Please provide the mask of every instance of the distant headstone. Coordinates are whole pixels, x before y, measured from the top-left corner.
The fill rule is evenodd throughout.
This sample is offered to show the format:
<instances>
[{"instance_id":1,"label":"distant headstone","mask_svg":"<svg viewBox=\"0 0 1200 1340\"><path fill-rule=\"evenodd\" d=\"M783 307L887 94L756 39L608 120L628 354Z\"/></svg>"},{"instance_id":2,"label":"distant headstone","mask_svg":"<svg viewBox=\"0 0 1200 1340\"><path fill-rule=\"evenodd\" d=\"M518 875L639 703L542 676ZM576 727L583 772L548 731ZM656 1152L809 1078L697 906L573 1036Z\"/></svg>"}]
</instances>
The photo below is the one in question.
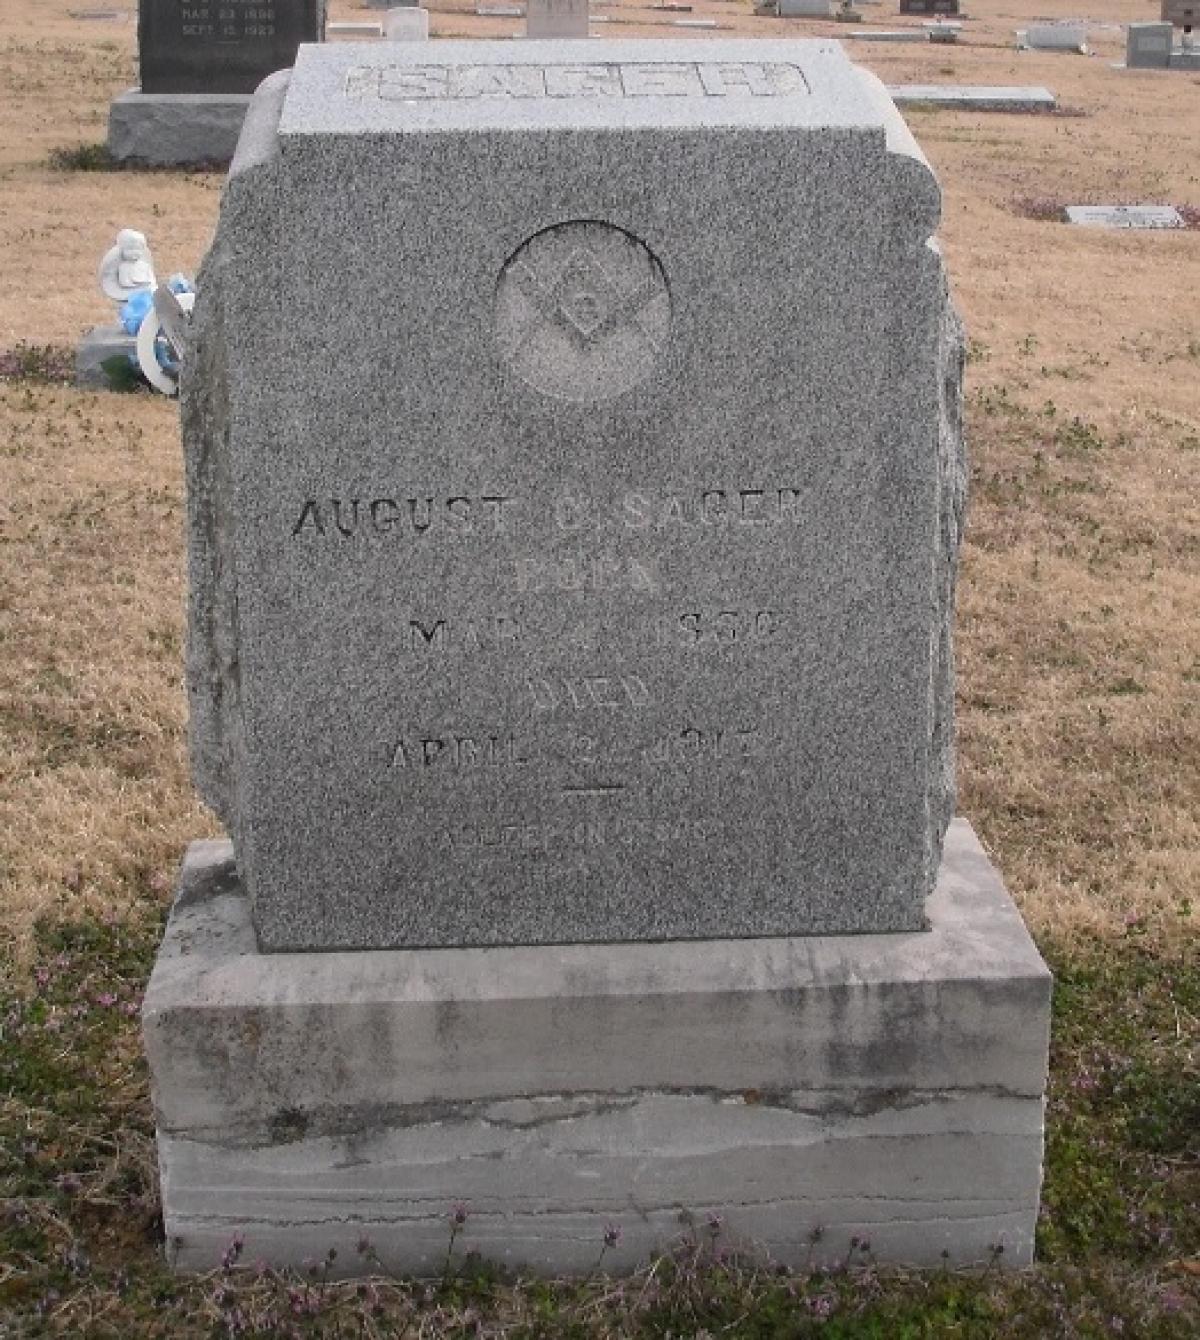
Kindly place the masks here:
<instances>
[{"instance_id":1,"label":"distant headstone","mask_svg":"<svg viewBox=\"0 0 1200 1340\"><path fill-rule=\"evenodd\" d=\"M1179 28L1195 27L1200 21L1200 0L1161 0L1160 15L1161 19Z\"/></svg>"},{"instance_id":2,"label":"distant headstone","mask_svg":"<svg viewBox=\"0 0 1200 1340\"><path fill-rule=\"evenodd\" d=\"M1087 32L1085 25L1076 23L1045 23L1031 25L1017 32L1017 46L1035 50L1052 50L1072 52L1078 54L1087 54L1086 40Z\"/></svg>"},{"instance_id":3,"label":"distant headstone","mask_svg":"<svg viewBox=\"0 0 1200 1340\"><path fill-rule=\"evenodd\" d=\"M1126 60L1126 68L1170 68L1173 40L1173 26L1168 22L1154 23L1132 23L1128 26Z\"/></svg>"},{"instance_id":4,"label":"distant headstone","mask_svg":"<svg viewBox=\"0 0 1200 1340\"><path fill-rule=\"evenodd\" d=\"M388 9L383 22L383 35L386 40L394 42L407 41L423 41L429 39L429 13L426 9L412 6Z\"/></svg>"},{"instance_id":5,"label":"distant headstone","mask_svg":"<svg viewBox=\"0 0 1200 1340\"><path fill-rule=\"evenodd\" d=\"M299 43L321 41L325 15L325 0L175 0L139 0L139 52L140 88L143 93L251 93L266 76L293 63Z\"/></svg>"},{"instance_id":6,"label":"distant headstone","mask_svg":"<svg viewBox=\"0 0 1200 1340\"><path fill-rule=\"evenodd\" d=\"M960 11L960 0L900 0L899 11L901 15L958 15Z\"/></svg>"},{"instance_id":7,"label":"distant headstone","mask_svg":"<svg viewBox=\"0 0 1200 1340\"><path fill-rule=\"evenodd\" d=\"M834 0L778 0L778 13L780 17L799 17L830 18L832 15Z\"/></svg>"},{"instance_id":8,"label":"distant headstone","mask_svg":"<svg viewBox=\"0 0 1200 1340\"><path fill-rule=\"evenodd\" d=\"M331 22L326 24L326 35L328 39L342 38L349 40L368 40L380 38L383 34L383 26L380 22L348 21L344 22Z\"/></svg>"},{"instance_id":9,"label":"distant headstone","mask_svg":"<svg viewBox=\"0 0 1200 1340\"><path fill-rule=\"evenodd\" d=\"M320 42L324 36L326 0L140 0L138 37L141 85L116 97L109 108L108 150L115 161L153 166L226 164L232 157L253 90L270 73L291 65L300 42Z\"/></svg>"},{"instance_id":10,"label":"distant headstone","mask_svg":"<svg viewBox=\"0 0 1200 1340\"><path fill-rule=\"evenodd\" d=\"M922 43L927 40L926 35L923 31L912 29L900 30L863 30L852 32L846 35L851 39L871 42L890 43Z\"/></svg>"},{"instance_id":11,"label":"distant headstone","mask_svg":"<svg viewBox=\"0 0 1200 1340\"><path fill-rule=\"evenodd\" d=\"M1037 86L997 86L921 85L890 85L888 91L898 104L918 103L951 108L986 111L1025 112L1041 112L1053 110L1057 105L1057 99L1049 89Z\"/></svg>"},{"instance_id":12,"label":"distant headstone","mask_svg":"<svg viewBox=\"0 0 1200 1340\"><path fill-rule=\"evenodd\" d=\"M1184 221L1178 210L1171 206L1153 205L1075 205L1066 207L1067 220L1075 225L1116 229L1177 229L1185 226Z\"/></svg>"},{"instance_id":13,"label":"distant headstone","mask_svg":"<svg viewBox=\"0 0 1200 1340\"><path fill-rule=\"evenodd\" d=\"M158 1122L165 1231L180 1266L210 1268L237 1227L263 1259L284 1265L336 1250L339 1267L434 1275L446 1262L446 1206L470 1202L469 1249L551 1274L593 1272L608 1223L624 1227L612 1266L629 1270L680 1233L680 1211L719 1207L730 1239L803 1267L860 1259L868 1224L871 1260L1020 1267L1031 1258L1040 1184L1050 979L1012 903L965 821L954 821L952 604L966 480L961 428L963 340L935 235L942 201L932 170L882 85L832 43L707 39L309 46L256 93L186 333L183 412L189 529L192 771L232 838L193 845L142 1012Z\"/></svg>"},{"instance_id":14,"label":"distant headstone","mask_svg":"<svg viewBox=\"0 0 1200 1340\"><path fill-rule=\"evenodd\" d=\"M527 0L525 13L526 17L526 38L541 39L586 38L588 34L588 0Z\"/></svg>"}]
</instances>

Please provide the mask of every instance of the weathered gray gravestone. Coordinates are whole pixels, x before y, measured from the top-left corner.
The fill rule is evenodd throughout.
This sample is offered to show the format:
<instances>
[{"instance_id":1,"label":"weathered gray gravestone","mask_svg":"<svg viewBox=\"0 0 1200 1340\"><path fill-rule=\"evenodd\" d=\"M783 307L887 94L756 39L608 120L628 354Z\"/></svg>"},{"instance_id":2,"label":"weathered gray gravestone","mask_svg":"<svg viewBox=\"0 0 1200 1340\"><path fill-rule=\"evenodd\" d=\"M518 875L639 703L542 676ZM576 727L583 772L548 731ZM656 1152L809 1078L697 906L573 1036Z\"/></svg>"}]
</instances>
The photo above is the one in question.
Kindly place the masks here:
<instances>
[{"instance_id":1,"label":"weathered gray gravestone","mask_svg":"<svg viewBox=\"0 0 1200 1340\"><path fill-rule=\"evenodd\" d=\"M587 38L588 34L589 10L588 0L527 0L525 9L526 21L526 37L542 39Z\"/></svg>"},{"instance_id":2,"label":"weathered gray gravestone","mask_svg":"<svg viewBox=\"0 0 1200 1340\"><path fill-rule=\"evenodd\" d=\"M1127 26L1126 68L1170 68L1173 42L1173 30L1170 22L1132 23Z\"/></svg>"},{"instance_id":3,"label":"weathered gray gravestone","mask_svg":"<svg viewBox=\"0 0 1200 1340\"><path fill-rule=\"evenodd\" d=\"M508 49L400 61L361 52L305 61L283 109L269 191L238 189L205 272L208 294L240 294L200 335L225 365L189 396L189 451L232 479L239 507L196 493L193 529L237 557L234 568L193 569L192 712L201 785L233 834L264 949L315 949L919 930L951 810L950 597L963 482L954 395L962 350L937 257L925 244L938 212L936 184L917 156L889 152L878 126L887 97L832 54L823 97L795 61L648 60L640 46L634 59L587 62L575 51L516 59ZM349 246L359 257L386 256L405 276L403 303L370 265L312 264ZM210 613L237 599L237 671L219 660L230 630L209 627ZM335 197L360 214L353 241L334 236ZM338 373L314 381L309 339L333 351ZM856 134L804 133L817 106ZM819 144L824 186L819 209L810 185ZM384 132L366 170L362 136ZM674 194L669 227L652 195ZM343 142L339 168L313 174Z\"/></svg>"},{"instance_id":4,"label":"weathered gray gravestone","mask_svg":"<svg viewBox=\"0 0 1200 1340\"><path fill-rule=\"evenodd\" d=\"M191 553L190 682L194 775L233 841L193 847L146 1006L169 1234L185 1266L212 1262L237 1226L254 1253L296 1262L369 1233L389 1266L428 1270L445 1254L445 1208L471 1200L470 1247L551 1270L591 1268L606 1220L624 1221L619 1265L671 1239L682 1209L715 1209L783 1260L842 1256L865 1227L882 1260L1028 1260L1038 1198L1049 978L1000 882L953 807L951 617L964 484L960 415L962 337L935 244L940 192L884 88L828 42L702 41L311 47L256 95L200 282L183 394Z\"/></svg>"},{"instance_id":5,"label":"weathered gray gravestone","mask_svg":"<svg viewBox=\"0 0 1200 1340\"><path fill-rule=\"evenodd\" d=\"M172 165L230 161L252 92L269 74L292 65L299 43L323 40L326 0L139 0L139 88L121 94L110 107L108 147L114 159L154 165Z\"/></svg>"},{"instance_id":6,"label":"weathered gray gravestone","mask_svg":"<svg viewBox=\"0 0 1200 1340\"><path fill-rule=\"evenodd\" d=\"M833 0L778 0L778 12L781 17L811 17L828 18L832 15Z\"/></svg>"}]
</instances>

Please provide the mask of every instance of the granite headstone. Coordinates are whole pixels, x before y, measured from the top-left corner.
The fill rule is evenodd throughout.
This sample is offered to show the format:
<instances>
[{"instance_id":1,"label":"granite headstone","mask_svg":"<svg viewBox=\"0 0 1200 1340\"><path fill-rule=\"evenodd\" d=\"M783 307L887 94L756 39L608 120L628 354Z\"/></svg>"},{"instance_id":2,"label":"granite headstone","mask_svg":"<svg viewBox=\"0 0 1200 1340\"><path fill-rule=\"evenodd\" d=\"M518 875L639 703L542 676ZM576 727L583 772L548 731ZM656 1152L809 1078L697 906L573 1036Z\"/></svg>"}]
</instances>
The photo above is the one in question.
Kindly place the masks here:
<instances>
[{"instance_id":1,"label":"granite headstone","mask_svg":"<svg viewBox=\"0 0 1200 1340\"><path fill-rule=\"evenodd\" d=\"M832 16L833 0L778 0L778 13L780 17L799 17L828 18Z\"/></svg>"},{"instance_id":2,"label":"granite headstone","mask_svg":"<svg viewBox=\"0 0 1200 1340\"><path fill-rule=\"evenodd\" d=\"M935 241L940 196L929 167L878 79L851 66L834 42L466 42L311 48L253 95L184 357L191 597L189 665L195 777L234 839L191 844L143 1009L171 1261L182 1268L216 1268L235 1230L270 1264L431 1276L447 1267L447 1206L471 1204L464 1248L504 1266L560 1274L632 1269L671 1247L692 1215L722 1214L722 1245L810 1271L863 1258L914 1265L1029 1263L1040 1187L1050 981L1017 911L964 819L952 821L950 608L965 485L959 415L963 342Z\"/></svg>"},{"instance_id":3,"label":"granite headstone","mask_svg":"<svg viewBox=\"0 0 1200 1340\"><path fill-rule=\"evenodd\" d=\"M1169 22L1131 23L1127 27L1126 67L1131 68L1170 68L1173 42L1173 29Z\"/></svg>"},{"instance_id":4,"label":"granite headstone","mask_svg":"<svg viewBox=\"0 0 1200 1340\"><path fill-rule=\"evenodd\" d=\"M423 41L429 39L429 13L426 9L415 6L403 6L389 9L383 19L383 37L389 41Z\"/></svg>"},{"instance_id":5,"label":"granite headstone","mask_svg":"<svg viewBox=\"0 0 1200 1340\"><path fill-rule=\"evenodd\" d=\"M1160 11L1160 16L1162 20L1170 23L1179 28L1187 28L1194 27L1200 20L1200 0L1161 0Z\"/></svg>"},{"instance_id":6,"label":"granite headstone","mask_svg":"<svg viewBox=\"0 0 1200 1340\"><path fill-rule=\"evenodd\" d=\"M584 38L588 37L589 9L588 0L527 0L525 11L526 23L526 37L538 39L557 39Z\"/></svg>"},{"instance_id":7,"label":"granite headstone","mask_svg":"<svg viewBox=\"0 0 1200 1340\"><path fill-rule=\"evenodd\" d=\"M952 805L951 601L963 486L959 407L962 344L933 235L940 196L930 169L882 86L833 45L744 41L642 42L301 48L268 157L236 163L217 238L203 269L183 398L192 537L190 682L196 779L233 835L262 946L268 949L666 939L921 929Z\"/></svg>"},{"instance_id":8,"label":"granite headstone","mask_svg":"<svg viewBox=\"0 0 1200 1340\"><path fill-rule=\"evenodd\" d=\"M959 0L900 0L899 11L901 15L957 15L961 12Z\"/></svg>"},{"instance_id":9,"label":"granite headstone","mask_svg":"<svg viewBox=\"0 0 1200 1340\"><path fill-rule=\"evenodd\" d=\"M293 63L299 43L320 41L326 16L324 0L139 0L139 34L140 85L141 93L251 93L266 76Z\"/></svg>"}]
</instances>

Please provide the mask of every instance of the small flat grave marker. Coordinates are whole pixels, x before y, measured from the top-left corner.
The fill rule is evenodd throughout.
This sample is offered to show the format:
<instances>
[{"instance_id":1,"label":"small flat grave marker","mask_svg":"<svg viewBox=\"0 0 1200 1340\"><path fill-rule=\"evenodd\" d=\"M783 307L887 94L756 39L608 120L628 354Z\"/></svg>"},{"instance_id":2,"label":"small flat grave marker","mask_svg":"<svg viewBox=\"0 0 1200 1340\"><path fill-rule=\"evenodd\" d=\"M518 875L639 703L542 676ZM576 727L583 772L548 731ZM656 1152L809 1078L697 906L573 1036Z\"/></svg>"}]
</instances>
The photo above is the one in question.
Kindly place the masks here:
<instances>
[{"instance_id":1,"label":"small flat grave marker","mask_svg":"<svg viewBox=\"0 0 1200 1340\"><path fill-rule=\"evenodd\" d=\"M1178 229L1184 227L1184 221L1178 210L1172 206L1160 205L1074 205L1065 207L1068 221L1079 226L1118 229Z\"/></svg>"},{"instance_id":2,"label":"small flat grave marker","mask_svg":"<svg viewBox=\"0 0 1200 1340\"><path fill-rule=\"evenodd\" d=\"M336 38L376 38L382 36L383 28L379 22L332 22L327 25L327 35Z\"/></svg>"},{"instance_id":3,"label":"small flat grave marker","mask_svg":"<svg viewBox=\"0 0 1200 1340\"><path fill-rule=\"evenodd\" d=\"M1045 87L1029 86L990 86L922 85L889 85L888 92L898 104L927 103L945 107L989 111L1035 111L1052 110L1058 105L1055 95Z\"/></svg>"},{"instance_id":4,"label":"small flat grave marker","mask_svg":"<svg viewBox=\"0 0 1200 1340\"><path fill-rule=\"evenodd\" d=\"M883 42L918 43L926 40L924 32L913 29L905 30L873 30L857 31L847 34L848 38L866 41Z\"/></svg>"}]
</instances>

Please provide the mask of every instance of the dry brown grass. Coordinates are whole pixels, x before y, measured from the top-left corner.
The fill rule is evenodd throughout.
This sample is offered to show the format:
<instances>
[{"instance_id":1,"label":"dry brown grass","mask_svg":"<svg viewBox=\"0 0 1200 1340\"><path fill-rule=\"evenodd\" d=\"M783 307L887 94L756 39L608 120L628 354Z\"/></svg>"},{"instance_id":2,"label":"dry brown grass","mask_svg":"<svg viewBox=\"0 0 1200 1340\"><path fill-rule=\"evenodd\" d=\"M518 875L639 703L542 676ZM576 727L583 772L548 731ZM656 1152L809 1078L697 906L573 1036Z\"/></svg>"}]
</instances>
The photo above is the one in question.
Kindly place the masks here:
<instances>
[{"instance_id":1,"label":"dry brown grass","mask_svg":"<svg viewBox=\"0 0 1200 1340\"><path fill-rule=\"evenodd\" d=\"M1200 846L1200 633L1200 420L1196 392L1200 360L1200 233L1109 235L1021 217L1015 199L1199 204L1200 75L1112 72L1124 36L1099 32L1096 58L1012 51L1012 30L1037 14L1078 14L1065 0L1004 0L968 26L962 48L852 46L888 82L1045 83L1082 116L1042 117L913 111L909 118L945 184L944 246L974 346L969 379L975 490L961 585L959 637L962 810L977 823L1037 931L1076 935L1125 933L1129 923L1167 939L1193 930ZM212 829L186 782L181 677L182 542L180 470L174 409L163 401L12 383L0 388L0 724L1 934L19 947L41 911L168 894L171 870L188 838ZM0 22L0 351L19 342L69 344L105 311L93 282L96 262L120 225L140 225L151 237L160 271L195 270L215 219L220 181L212 175L61 172L48 166L53 149L102 140L108 99L132 81L135 25L71 21L75 0L6 0ZM749 0L696 0L694 12L758 35L844 34L837 26L749 18ZM516 24L476 19L459 0L434 13L434 32L503 36ZM1154 17L1144 0L1095 0L1088 15L1107 24ZM626 3L613 35L685 35ZM891 4L867 12L872 27L899 24ZM335 17L367 17L343 0Z\"/></svg>"},{"instance_id":2,"label":"dry brown grass","mask_svg":"<svg viewBox=\"0 0 1200 1340\"><path fill-rule=\"evenodd\" d=\"M187 781L183 744L184 710L181 679L182 539L180 475L173 406L146 396L85 395L70 388L0 384L4 527L0 564L0 741L0 831L4 835L0 895L7 934L23 938L36 914L64 903L111 907L140 896L162 895L187 836L207 828Z\"/></svg>"}]
</instances>

